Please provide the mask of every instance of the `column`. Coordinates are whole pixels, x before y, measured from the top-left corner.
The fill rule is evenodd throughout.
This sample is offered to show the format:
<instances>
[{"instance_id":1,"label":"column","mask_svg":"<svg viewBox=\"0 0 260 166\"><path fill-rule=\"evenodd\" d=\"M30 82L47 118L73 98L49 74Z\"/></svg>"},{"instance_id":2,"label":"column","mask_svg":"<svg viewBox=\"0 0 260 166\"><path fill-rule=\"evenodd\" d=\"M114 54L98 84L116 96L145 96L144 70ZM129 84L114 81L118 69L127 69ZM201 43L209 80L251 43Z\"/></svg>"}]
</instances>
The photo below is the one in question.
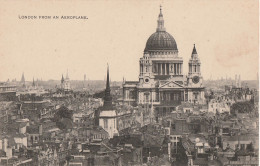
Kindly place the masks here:
<instances>
[{"instance_id":1,"label":"column","mask_svg":"<svg viewBox=\"0 0 260 166\"><path fill-rule=\"evenodd\" d=\"M161 64L161 75L163 75L163 67L162 69L163 64L161 62L160 66Z\"/></svg>"},{"instance_id":2,"label":"column","mask_svg":"<svg viewBox=\"0 0 260 166\"><path fill-rule=\"evenodd\" d=\"M162 75L164 75L164 65L165 64L161 63L162 67L161 66L162 70Z\"/></svg>"},{"instance_id":3,"label":"column","mask_svg":"<svg viewBox=\"0 0 260 166\"><path fill-rule=\"evenodd\" d=\"M157 74L159 75L160 74L159 71L160 73L159 63L155 64L157 65Z\"/></svg>"},{"instance_id":4,"label":"column","mask_svg":"<svg viewBox=\"0 0 260 166\"><path fill-rule=\"evenodd\" d=\"M166 63L164 63L165 69L164 68L165 73L163 74L167 75L167 72Z\"/></svg>"},{"instance_id":5,"label":"column","mask_svg":"<svg viewBox=\"0 0 260 166\"><path fill-rule=\"evenodd\" d=\"M176 75L176 63L174 63L174 75Z\"/></svg>"},{"instance_id":6,"label":"column","mask_svg":"<svg viewBox=\"0 0 260 166\"><path fill-rule=\"evenodd\" d=\"M160 74L159 71L160 71L159 68L159 63L155 64L157 65L157 70L158 76Z\"/></svg>"},{"instance_id":7,"label":"column","mask_svg":"<svg viewBox=\"0 0 260 166\"><path fill-rule=\"evenodd\" d=\"M143 75L142 66L142 64L140 64L140 74Z\"/></svg>"},{"instance_id":8,"label":"column","mask_svg":"<svg viewBox=\"0 0 260 166\"><path fill-rule=\"evenodd\" d=\"M177 63L177 75L179 75L179 63Z\"/></svg>"},{"instance_id":9,"label":"column","mask_svg":"<svg viewBox=\"0 0 260 166\"><path fill-rule=\"evenodd\" d=\"M180 64L180 73L182 76L182 64Z\"/></svg>"},{"instance_id":10,"label":"column","mask_svg":"<svg viewBox=\"0 0 260 166\"><path fill-rule=\"evenodd\" d=\"M179 75L181 75L181 62L179 65Z\"/></svg>"}]
</instances>

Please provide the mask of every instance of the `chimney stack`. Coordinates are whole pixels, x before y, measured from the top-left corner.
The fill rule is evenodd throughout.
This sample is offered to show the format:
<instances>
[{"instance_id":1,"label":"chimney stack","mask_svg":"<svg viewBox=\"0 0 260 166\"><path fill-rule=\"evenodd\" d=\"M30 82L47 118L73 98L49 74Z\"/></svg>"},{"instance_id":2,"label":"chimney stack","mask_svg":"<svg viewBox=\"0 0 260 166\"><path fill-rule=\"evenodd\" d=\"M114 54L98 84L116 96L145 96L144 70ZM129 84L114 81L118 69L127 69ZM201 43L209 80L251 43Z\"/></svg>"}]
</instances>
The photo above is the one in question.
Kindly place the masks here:
<instances>
[{"instance_id":1,"label":"chimney stack","mask_svg":"<svg viewBox=\"0 0 260 166\"><path fill-rule=\"evenodd\" d=\"M235 75L235 86L237 87L238 86L237 83L237 75Z\"/></svg>"},{"instance_id":2,"label":"chimney stack","mask_svg":"<svg viewBox=\"0 0 260 166\"><path fill-rule=\"evenodd\" d=\"M241 78L239 74L238 85L240 89L241 87Z\"/></svg>"},{"instance_id":3,"label":"chimney stack","mask_svg":"<svg viewBox=\"0 0 260 166\"><path fill-rule=\"evenodd\" d=\"M39 127L39 135L42 135L43 129L42 128L42 124L40 124Z\"/></svg>"}]
</instances>

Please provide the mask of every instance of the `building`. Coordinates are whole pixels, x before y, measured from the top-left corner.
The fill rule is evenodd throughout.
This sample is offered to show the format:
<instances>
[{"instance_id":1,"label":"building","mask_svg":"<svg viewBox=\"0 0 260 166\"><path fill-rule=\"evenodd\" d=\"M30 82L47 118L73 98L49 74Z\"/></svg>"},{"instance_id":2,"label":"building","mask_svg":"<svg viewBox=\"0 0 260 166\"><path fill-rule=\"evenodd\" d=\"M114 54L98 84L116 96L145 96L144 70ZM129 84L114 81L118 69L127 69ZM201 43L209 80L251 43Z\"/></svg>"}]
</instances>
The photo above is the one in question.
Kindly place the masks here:
<instances>
[{"instance_id":1,"label":"building","mask_svg":"<svg viewBox=\"0 0 260 166\"><path fill-rule=\"evenodd\" d=\"M61 88L65 93L71 91L71 89L70 80L68 74L68 70L67 72L65 80L62 74L61 84Z\"/></svg>"},{"instance_id":2,"label":"building","mask_svg":"<svg viewBox=\"0 0 260 166\"><path fill-rule=\"evenodd\" d=\"M208 104L208 112L211 112L215 114L218 113L222 113L226 112L226 113L230 114L230 107L232 103L231 101L227 101L223 100L224 101L220 101L213 99L209 101Z\"/></svg>"},{"instance_id":3,"label":"building","mask_svg":"<svg viewBox=\"0 0 260 166\"><path fill-rule=\"evenodd\" d=\"M10 85L6 83L1 83L0 86L0 101L12 101L16 100L16 86L14 85Z\"/></svg>"},{"instance_id":4,"label":"building","mask_svg":"<svg viewBox=\"0 0 260 166\"><path fill-rule=\"evenodd\" d=\"M107 68L107 77L106 88L105 92L104 103L103 107L100 108L99 113L99 126L100 126L109 134L109 138L113 138L114 135L118 135L117 124L117 113L115 108L113 107L112 102L112 98L110 94L110 90L109 73L109 68Z\"/></svg>"},{"instance_id":5,"label":"building","mask_svg":"<svg viewBox=\"0 0 260 166\"><path fill-rule=\"evenodd\" d=\"M41 86L39 86L39 82L37 78L37 82L36 80L35 82L33 77L33 81L31 85L25 85L25 83L23 87L22 85L22 89L20 86L17 92L18 99L21 100L22 100L22 98L30 96L30 95L41 96L47 93L47 91L45 91L45 89Z\"/></svg>"},{"instance_id":6,"label":"building","mask_svg":"<svg viewBox=\"0 0 260 166\"><path fill-rule=\"evenodd\" d=\"M177 43L171 34L167 33L164 24L162 11L160 8L160 13L158 19L158 23L156 31L148 39L143 53L143 57L140 58L140 68L139 81L123 81L123 102L132 105L141 105L146 108L148 108L151 113L151 119L152 121L157 118L168 114L183 102L189 102L193 104L204 104L205 101L204 96L204 87L202 83L201 63L194 43L194 45L191 57L188 63L189 67L189 71L187 76L184 75L183 70L183 59L178 53Z\"/></svg>"}]
</instances>

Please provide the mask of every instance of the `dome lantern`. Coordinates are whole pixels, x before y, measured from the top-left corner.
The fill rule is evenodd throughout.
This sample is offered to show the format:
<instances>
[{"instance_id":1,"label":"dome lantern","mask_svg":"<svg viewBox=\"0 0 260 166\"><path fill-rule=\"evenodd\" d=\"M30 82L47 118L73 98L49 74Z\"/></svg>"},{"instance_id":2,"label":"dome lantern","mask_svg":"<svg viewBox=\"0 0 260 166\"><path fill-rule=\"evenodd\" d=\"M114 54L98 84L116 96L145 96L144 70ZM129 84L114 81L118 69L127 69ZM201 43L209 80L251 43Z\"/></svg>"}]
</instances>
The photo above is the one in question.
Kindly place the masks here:
<instances>
[{"instance_id":1,"label":"dome lantern","mask_svg":"<svg viewBox=\"0 0 260 166\"><path fill-rule=\"evenodd\" d=\"M160 5L160 12L158 17L157 24L158 24L157 27L156 31L158 32L162 31L166 31L166 29L164 27L164 21L162 12L162 8L161 7L163 6Z\"/></svg>"}]
</instances>

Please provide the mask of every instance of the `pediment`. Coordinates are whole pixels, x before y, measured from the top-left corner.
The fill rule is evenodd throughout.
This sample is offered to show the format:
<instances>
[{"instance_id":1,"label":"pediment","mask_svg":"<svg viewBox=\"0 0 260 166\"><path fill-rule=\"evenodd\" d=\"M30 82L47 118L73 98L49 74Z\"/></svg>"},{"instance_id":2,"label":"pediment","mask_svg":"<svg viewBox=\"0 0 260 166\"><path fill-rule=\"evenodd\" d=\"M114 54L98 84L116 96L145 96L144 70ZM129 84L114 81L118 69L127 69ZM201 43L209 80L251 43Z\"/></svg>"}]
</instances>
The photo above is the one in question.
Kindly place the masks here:
<instances>
[{"instance_id":1,"label":"pediment","mask_svg":"<svg viewBox=\"0 0 260 166\"><path fill-rule=\"evenodd\" d=\"M165 88L169 89L170 88L174 89L179 88L184 88L184 86L174 81L169 81L165 83L164 83L159 86L159 88Z\"/></svg>"}]
</instances>

